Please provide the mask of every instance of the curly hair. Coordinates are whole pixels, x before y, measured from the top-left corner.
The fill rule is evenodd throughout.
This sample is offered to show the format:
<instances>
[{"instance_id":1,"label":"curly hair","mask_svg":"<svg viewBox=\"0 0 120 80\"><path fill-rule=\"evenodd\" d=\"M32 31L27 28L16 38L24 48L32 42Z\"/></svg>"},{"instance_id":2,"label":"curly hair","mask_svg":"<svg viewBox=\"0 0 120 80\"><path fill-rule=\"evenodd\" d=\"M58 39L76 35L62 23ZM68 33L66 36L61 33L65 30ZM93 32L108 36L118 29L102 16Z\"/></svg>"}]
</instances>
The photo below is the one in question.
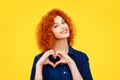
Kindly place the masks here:
<instances>
[{"instance_id":1,"label":"curly hair","mask_svg":"<svg viewBox=\"0 0 120 80\"><path fill-rule=\"evenodd\" d=\"M75 32L74 25L72 22L71 18L67 16L67 14L62 11L58 9L52 9L52 10L47 13L47 14L43 16L41 20L37 26L36 31L36 36L38 47L40 50L45 51L53 48L55 44L55 37L53 33L52 34L52 30L51 30L54 24L54 18L59 15L60 16L64 19L67 24L68 24L70 32L70 35L67 40L68 40L68 44L71 45L73 45L73 41Z\"/></svg>"}]
</instances>

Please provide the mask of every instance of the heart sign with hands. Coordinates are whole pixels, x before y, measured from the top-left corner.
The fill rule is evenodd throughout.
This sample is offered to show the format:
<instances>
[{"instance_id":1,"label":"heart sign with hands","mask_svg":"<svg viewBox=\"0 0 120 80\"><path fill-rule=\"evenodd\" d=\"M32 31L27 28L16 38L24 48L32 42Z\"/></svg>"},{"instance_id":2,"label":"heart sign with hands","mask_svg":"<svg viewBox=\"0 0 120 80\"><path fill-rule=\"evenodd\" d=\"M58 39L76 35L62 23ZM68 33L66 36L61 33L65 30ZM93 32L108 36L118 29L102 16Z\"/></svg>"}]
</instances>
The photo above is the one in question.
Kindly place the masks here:
<instances>
[{"instance_id":1,"label":"heart sign with hands","mask_svg":"<svg viewBox=\"0 0 120 80\"><path fill-rule=\"evenodd\" d=\"M74 61L70 58L72 57L70 57L66 54L62 52L60 52L54 53L56 52L52 49L47 51L46 51L38 61L37 64L41 66L48 64L49 64L53 67L55 68L58 64L65 63L63 64L68 64L72 61ZM50 56L52 55L55 60L58 56L60 58L61 59L56 62L55 63L50 60L49 57Z\"/></svg>"}]
</instances>

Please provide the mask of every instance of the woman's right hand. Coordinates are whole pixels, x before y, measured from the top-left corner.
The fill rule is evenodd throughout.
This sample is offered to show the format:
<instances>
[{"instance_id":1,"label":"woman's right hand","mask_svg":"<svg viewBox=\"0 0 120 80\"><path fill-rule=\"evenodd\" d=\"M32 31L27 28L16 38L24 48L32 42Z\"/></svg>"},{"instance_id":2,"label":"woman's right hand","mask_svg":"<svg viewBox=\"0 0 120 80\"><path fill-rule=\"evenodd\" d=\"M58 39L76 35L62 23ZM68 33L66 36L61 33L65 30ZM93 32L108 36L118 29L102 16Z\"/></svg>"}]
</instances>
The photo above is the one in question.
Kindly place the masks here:
<instances>
[{"instance_id":1,"label":"woman's right hand","mask_svg":"<svg viewBox=\"0 0 120 80\"><path fill-rule=\"evenodd\" d=\"M38 61L37 64L37 66L42 67L43 67L43 65L49 64L54 67L55 67L54 63L51 62L48 57L51 55L54 57L55 57L55 53L54 53L53 49L46 51L41 57Z\"/></svg>"},{"instance_id":2,"label":"woman's right hand","mask_svg":"<svg viewBox=\"0 0 120 80\"><path fill-rule=\"evenodd\" d=\"M55 56L54 52L51 48L51 50L46 51L41 57L38 61L36 65L36 69L35 80L42 80L43 79L42 76L42 69L43 65L49 64L54 67L56 66L49 60L49 56L52 55L53 55L53 58Z\"/></svg>"}]
</instances>

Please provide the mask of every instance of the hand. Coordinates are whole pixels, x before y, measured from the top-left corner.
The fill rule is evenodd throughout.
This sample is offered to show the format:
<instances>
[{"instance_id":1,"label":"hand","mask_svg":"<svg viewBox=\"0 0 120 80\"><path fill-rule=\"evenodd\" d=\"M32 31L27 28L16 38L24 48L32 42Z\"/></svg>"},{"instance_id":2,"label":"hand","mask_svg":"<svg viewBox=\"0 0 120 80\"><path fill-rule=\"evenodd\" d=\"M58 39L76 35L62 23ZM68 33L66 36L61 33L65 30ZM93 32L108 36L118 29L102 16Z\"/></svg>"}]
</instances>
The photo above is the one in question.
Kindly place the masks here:
<instances>
[{"instance_id":1,"label":"hand","mask_svg":"<svg viewBox=\"0 0 120 80\"><path fill-rule=\"evenodd\" d=\"M55 68L58 64L63 63L70 65L73 63L74 63L74 62L71 57L68 56L68 55L61 52L58 52L57 55L58 56L60 57L60 60L55 63Z\"/></svg>"},{"instance_id":2,"label":"hand","mask_svg":"<svg viewBox=\"0 0 120 80\"><path fill-rule=\"evenodd\" d=\"M55 58L56 58L54 51L52 49L47 51L46 51L39 60L38 59L37 65L42 67L44 65L49 64L54 67L55 67L55 64L54 63L50 61L48 57L51 55Z\"/></svg>"}]
</instances>

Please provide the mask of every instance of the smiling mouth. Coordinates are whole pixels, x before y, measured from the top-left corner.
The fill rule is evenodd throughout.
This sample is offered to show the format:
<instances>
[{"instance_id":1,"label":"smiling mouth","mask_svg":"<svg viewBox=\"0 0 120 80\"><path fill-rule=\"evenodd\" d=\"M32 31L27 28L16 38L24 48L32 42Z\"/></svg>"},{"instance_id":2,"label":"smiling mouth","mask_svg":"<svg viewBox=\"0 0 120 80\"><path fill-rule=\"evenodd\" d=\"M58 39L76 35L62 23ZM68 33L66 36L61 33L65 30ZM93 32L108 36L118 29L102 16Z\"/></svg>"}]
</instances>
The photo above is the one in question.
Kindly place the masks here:
<instances>
[{"instance_id":1,"label":"smiling mouth","mask_svg":"<svg viewBox=\"0 0 120 80\"><path fill-rule=\"evenodd\" d=\"M66 29L62 31L59 33L65 34L69 31Z\"/></svg>"}]
</instances>

